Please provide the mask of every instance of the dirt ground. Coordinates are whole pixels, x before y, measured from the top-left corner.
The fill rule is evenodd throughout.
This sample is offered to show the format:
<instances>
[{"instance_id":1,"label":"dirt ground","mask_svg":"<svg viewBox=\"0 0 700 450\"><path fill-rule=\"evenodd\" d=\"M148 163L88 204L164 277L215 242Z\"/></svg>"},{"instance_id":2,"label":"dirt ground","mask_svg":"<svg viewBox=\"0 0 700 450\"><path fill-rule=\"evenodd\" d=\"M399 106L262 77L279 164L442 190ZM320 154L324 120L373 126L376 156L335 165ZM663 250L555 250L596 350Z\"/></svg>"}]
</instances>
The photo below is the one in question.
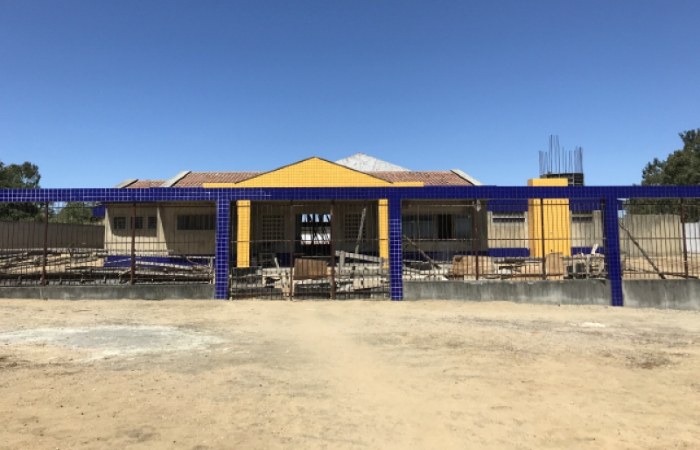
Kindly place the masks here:
<instances>
[{"instance_id":1,"label":"dirt ground","mask_svg":"<svg viewBox=\"0 0 700 450\"><path fill-rule=\"evenodd\" d=\"M659 449L700 447L700 314L693 312L594 307L524 305L509 303L346 301L265 302L261 301L0 301L0 449L260 449L293 448L316 449L440 449L444 448L541 449Z\"/></svg>"}]
</instances>

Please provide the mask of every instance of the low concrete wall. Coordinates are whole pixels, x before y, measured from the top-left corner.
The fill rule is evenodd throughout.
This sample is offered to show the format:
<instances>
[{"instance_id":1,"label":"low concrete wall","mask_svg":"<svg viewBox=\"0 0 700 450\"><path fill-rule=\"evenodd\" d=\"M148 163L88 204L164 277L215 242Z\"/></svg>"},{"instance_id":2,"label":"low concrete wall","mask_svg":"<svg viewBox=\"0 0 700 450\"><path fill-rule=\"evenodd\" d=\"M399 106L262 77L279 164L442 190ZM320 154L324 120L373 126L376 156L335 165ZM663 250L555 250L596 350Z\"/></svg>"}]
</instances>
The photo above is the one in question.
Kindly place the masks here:
<instances>
[{"instance_id":1,"label":"low concrete wall","mask_svg":"<svg viewBox=\"0 0 700 450\"><path fill-rule=\"evenodd\" d=\"M700 280L693 279L687 280L662 280L633 280L623 281L623 287L624 303L626 307L645 308L673 309L684 310L700 310Z\"/></svg>"},{"instance_id":2,"label":"low concrete wall","mask_svg":"<svg viewBox=\"0 0 700 450\"><path fill-rule=\"evenodd\" d=\"M58 286L36 287L6 287L0 288L0 298L23 299L75 300L106 300L129 299L157 300L176 299L214 299L214 285L206 284L193 284L191 285L138 285L132 286L128 285L106 286Z\"/></svg>"},{"instance_id":3,"label":"low concrete wall","mask_svg":"<svg viewBox=\"0 0 700 450\"><path fill-rule=\"evenodd\" d=\"M404 282L404 300L426 300L507 301L523 303L594 305L610 305L611 301L609 282L602 280L565 280L557 281L508 282L501 281L465 282L454 281L450 282ZM648 308L690 310L700 311L700 280L623 280L624 306L634 308Z\"/></svg>"},{"instance_id":4,"label":"low concrete wall","mask_svg":"<svg viewBox=\"0 0 700 450\"><path fill-rule=\"evenodd\" d=\"M569 281L539 281L519 282L497 281L468 282L458 281L434 282L404 282L404 300L425 300L430 299L480 301L510 301L523 303L565 304L588 305L607 305L611 304L610 289L608 283L602 280L573 280Z\"/></svg>"}]
</instances>

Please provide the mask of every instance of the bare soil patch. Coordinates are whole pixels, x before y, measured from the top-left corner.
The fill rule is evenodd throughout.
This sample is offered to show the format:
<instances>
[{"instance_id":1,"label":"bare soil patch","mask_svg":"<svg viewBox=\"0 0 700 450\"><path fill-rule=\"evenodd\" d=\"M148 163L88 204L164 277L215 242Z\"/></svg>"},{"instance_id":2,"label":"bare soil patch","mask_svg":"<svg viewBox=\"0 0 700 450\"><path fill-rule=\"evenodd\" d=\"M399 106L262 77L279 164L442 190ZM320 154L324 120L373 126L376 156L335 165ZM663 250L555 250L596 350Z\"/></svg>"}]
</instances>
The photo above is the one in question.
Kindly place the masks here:
<instances>
[{"instance_id":1,"label":"bare soil patch","mask_svg":"<svg viewBox=\"0 0 700 450\"><path fill-rule=\"evenodd\" d=\"M700 314L692 312L595 307L524 305L509 303L341 301L336 302L194 301L46 301L0 300L0 449L90 449L363 448L483 448L506 449L579 448L645 449L698 448L700 433Z\"/></svg>"}]
</instances>

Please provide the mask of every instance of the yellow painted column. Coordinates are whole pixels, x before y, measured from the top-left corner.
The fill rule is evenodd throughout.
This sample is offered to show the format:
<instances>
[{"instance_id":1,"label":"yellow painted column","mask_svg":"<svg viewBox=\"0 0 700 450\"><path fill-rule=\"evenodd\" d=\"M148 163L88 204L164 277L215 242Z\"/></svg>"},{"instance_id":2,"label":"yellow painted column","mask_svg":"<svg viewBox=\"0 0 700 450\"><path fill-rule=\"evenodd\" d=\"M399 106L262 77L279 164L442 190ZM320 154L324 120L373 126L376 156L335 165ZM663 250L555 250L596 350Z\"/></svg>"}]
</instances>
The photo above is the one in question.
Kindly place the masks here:
<instances>
[{"instance_id":1,"label":"yellow painted column","mask_svg":"<svg viewBox=\"0 0 700 450\"><path fill-rule=\"evenodd\" d=\"M379 241L379 256L387 261L385 268L388 267L389 255L389 224L388 203L388 199L380 199L378 202Z\"/></svg>"},{"instance_id":2,"label":"yellow painted column","mask_svg":"<svg viewBox=\"0 0 700 450\"><path fill-rule=\"evenodd\" d=\"M251 200L241 200L236 202L237 208L237 267L250 267L250 238L251 230L250 223L251 223L250 210Z\"/></svg>"},{"instance_id":3,"label":"yellow painted column","mask_svg":"<svg viewBox=\"0 0 700 450\"><path fill-rule=\"evenodd\" d=\"M542 234L544 230L544 254L555 253L560 253L564 256L571 256L571 235L569 199L528 199L528 229L530 253L531 257L543 257ZM528 186L568 186L568 179L558 178L550 179L528 179Z\"/></svg>"}]
</instances>

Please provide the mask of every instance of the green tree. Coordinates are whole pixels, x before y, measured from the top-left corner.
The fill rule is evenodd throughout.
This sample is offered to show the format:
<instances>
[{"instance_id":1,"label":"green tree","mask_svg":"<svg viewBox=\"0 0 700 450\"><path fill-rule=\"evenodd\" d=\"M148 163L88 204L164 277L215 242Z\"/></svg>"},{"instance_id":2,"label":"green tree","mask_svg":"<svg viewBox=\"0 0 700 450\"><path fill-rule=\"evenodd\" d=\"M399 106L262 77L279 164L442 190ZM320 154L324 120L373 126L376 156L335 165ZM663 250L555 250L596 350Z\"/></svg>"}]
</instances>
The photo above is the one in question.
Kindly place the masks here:
<instances>
[{"instance_id":1,"label":"green tree","mask_svg":"<svg viewBox=\"0 0 700 450\"><path fill-rule=\"evenodd\" d=\"M642 172L642 186L688 185L700 185L700 129L678 133L683 143L683 148L675 151L668 156L666 160L660 160L656 158L645 166ZM630 199L627 203L628 212L636 214L681 214L681 209L687 222L700 220L700 199L685 199L682 210L680 199Z\"/></svg>"},{"instance_id":2,"label":"green tree","mask_svg":"<svg viewBox=\"0 0 700 450\"><path fill-rule=\"evenodd\" d=\"M666 160L660 160L656 158L645 166L642 175L642 185L700 185L700 129L683 132L679 134L684 144L683 148L670 154Z\"/></svg>"},{"instance_id":3,"label":"green tree","mask_svg":"<svg viewBox=\"0 0 700 450\"><path fill-rule=\"evenodd\" d=\"M40 174L37 166L28 162L19 165L15 164L6 165L0 161L0 189L34 189L39 188ZM19 220L35 220L41 217L41 211L39 206L35 203L0 203L0 220L18 221Z\"/></svg>"},{"instance_id":4,"label":"green tree","mask_svg":"<svg viewBox=\"0 0 700 450\"><path fill-rule=\"evenodd\" d=\"M94 224L102 221L102 217L94 217L92 208L98 205L94 202L68 202L54 215L49 217L51 222L78 224Z\"/></svg>"}]
</instances>

